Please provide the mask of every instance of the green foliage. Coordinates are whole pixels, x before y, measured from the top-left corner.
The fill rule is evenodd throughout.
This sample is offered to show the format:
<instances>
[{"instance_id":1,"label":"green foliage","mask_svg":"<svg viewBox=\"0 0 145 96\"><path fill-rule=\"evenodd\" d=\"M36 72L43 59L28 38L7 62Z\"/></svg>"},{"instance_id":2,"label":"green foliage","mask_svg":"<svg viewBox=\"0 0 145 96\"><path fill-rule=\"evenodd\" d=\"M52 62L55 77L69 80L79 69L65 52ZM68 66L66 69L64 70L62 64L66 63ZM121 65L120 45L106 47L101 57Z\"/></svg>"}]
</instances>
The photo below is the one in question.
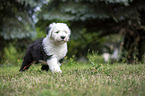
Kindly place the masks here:
<instances>
[{"instance_id":1,"label":"green foliage","mask_svg":"<svg viewBox=\"0 0 145 96\"><path fill-rule=\"evenodd\" d=\"M15 47L11 45L9 45L9 47L4 49L5 53L5 58L7 58L11 61L16 60L16 58L17 52ZM13 62L12 61L12 63L13 63Z\"/></svg>"},{"instance_id":2,"label":"green foliage","mask_svg":"<svg viewBox=\"0 0 145 96\"><path fill-rule=\"evenodd\" d=\"M83 29L80 33L79 35L81 35L76 39L71 39L68 43L68 51L69 49L68 55L70 58L73 54L74 55L78 57L86 57L86 56L89 51L91 52L93 50L97 50L99 51L103 46L103 44L105 40L104 38L99 38L99 39L97 38L100 32L96 33L97 32L91 33L89 33L85 30L87 29ZM100 48L97 47L99 46Z\"/></svg>"},{"instance_id":3,"label":"green foliage","mask_svg":"<svg viewBox=\"0 0 145 96\"><path fill-rule=\"evenodd\" d=\"M22 52L18 52L13 44L9 44L9 46L4 48L4 54L5 52L4 58L5 59L1 61L5 64L1 64L4 66L9 66L7 65L11 66L16 65L14 66L21 64L22 64L22 58L24 53Z\"/></svg>"},{"instance_id":4,"label":"green foliage","mask_svg":"<svg viewBox=\"0 0 145 96\"><path fill-rule=\"evenodd\" d=\"M2 24L2 26L0 26L0 36L4 38L6 40L11 40L18 39L29 38L35 35L34 23L33 22L32 17L31 19L32 14L31 14L27 11L33 11L29 8L29 4L25 3L25 0L18 0L20 1L10 0L4 1L2 0L0 4L1 8L0 9L1 16L0 14L1 19L0 20Z\"/></svg>"},{"instance_id":5,"label":"green foliage","mask_svg":"<svg viewBox=\"0 0 145 96\"><path fill-rule=\"evenodd\" d=\"M21 43L21 45L25 44L27 40L29 40L34 37L36 37L36 32L34 23L33 18L33 14L36 3L35 4L32 8L32 4L33 5L31 0L1 0L0 3L0 41L1 45L0 50L1 50L0 55L1 53L0 62L4 59L4 48L8 46L9 44L10 43ZM20 44L17 44L17 47L20 49L21 46L18 46ZM25 46L21 47L23 48ZM8 56L8 57L12 58L9 56ZM28 1L30 2L27 2ZM23 41L25 42L22 42Z\"/></svg>"},{"instance_id":6,"label":"green foliage","mask_svg":"<svg viewBox=\"0 0 145 96\"><path fill-rule=\"evenodd\" d=\"M42 10L40 13L39 17L40 19L49 20L54 20L69 21L77 21L79 20L84 21L90 18L109 18L107 17L109 16L104 13L100 11L105 9L104 8L102 9L96 10L93 8L95 7L91 5L96 2L94 1L95 2L88 1L88 2L79 1L71 0L73 1L60 1L62 0L55 2L57 1L52 0L51 2L46 5L43 5ZM50 7L52 6L55 8ZM43 16L42 14L43 12ZM50 12L47 12L48 11ZM94 12L95 11L97 12ZM97 14L98 13L100 14Z\"/></svg>"},{"instance_id":7,"label":"green foliage","mask_svg":"<svg viewBox=\"0 0 145 96\"><path fill-rule=\"evenodd\" d=\"M44 30L41 30L38 26L36 29L37 33L35 38L33 38L33 41L37 39L46 37L46 33L44 28Z\"/></svg>"},{"instance_id":8,"label":"green foliage","mask_svg":"<svg viewBox=\"0 0 145 96\"><path fill-rule=\"evenodd\" d=\"M53 20L70 21L74 22L79 21L85 21L91 19L106 19L111 18L115 20L116 22L121 21L127 19L133 20L137 20L137 22L140 22L140 19L138 10L140 10L145 9L142 2L140 2L141 0L138 2L131 0L89 0L91 1L85 0L73 0L69 1L65 0L58 0L57 2L54 0L53 0L47 4L43 5L40 13L39 18L45 20ZM134 4L135 3L137 4ZM117 5L119 6L116 6Z\"/></svg>"},{"instance_id":9,"label":"green foliage","mask_svg":"<svg viewBox=\"0 0 145 96\"><path fill-rule=\"evenodd\" d=\"M3 38L7 40L14 39L21 39L26 38L30 37L29 38L35 35L35 31L34 26L32 22L33 21L29 21L31 20L29 19L25 21L22 18L28 18L28 16L23 15L23 14L27 14L25 13L22 14L22 12L21 14L22 16L19 17L14 19L13 18L9 18L7 17L3 18L3 24L4 22L3 27L3 28L1 32L0 33L0 34ZM19 18L20 18L22 19L20 20L16 20ZM31 22L32 25L28 24Z\"/></svg>"},{"instance_id":10,"label":"green foliage","mask_svg":"<svg viewBox=\"0 0 145 96\"><path fill-rule=\"evenodd\" d=\"M105 64L105 62L103 58L103 56L99 55L96 53L91 53L93 54L88 54L87 58L88 58L91 64L95 66L103 64ZM95 63L94 64L94 62L95 62Z\"/></svg>"}]
</instances>

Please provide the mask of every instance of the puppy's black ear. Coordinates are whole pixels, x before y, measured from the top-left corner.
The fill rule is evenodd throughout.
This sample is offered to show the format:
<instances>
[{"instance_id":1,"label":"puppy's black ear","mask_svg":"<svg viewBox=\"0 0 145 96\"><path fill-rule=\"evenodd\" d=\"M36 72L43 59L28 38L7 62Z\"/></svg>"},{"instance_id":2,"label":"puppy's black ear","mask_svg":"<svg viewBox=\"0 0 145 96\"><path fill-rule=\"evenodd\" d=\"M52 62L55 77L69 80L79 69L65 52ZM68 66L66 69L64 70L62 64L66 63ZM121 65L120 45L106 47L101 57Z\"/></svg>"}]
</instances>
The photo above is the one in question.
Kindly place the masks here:
<instances>
[{"instance_id":1,"label":"puppy's black ear","mask_svg":"<svg viewBox=\"0 0 145 96\"><path fill-rule=\"evenodd\" d=\"M47 35L50 30L50 27L46 27L46 33Z\"/></svg>"}]
</instances>

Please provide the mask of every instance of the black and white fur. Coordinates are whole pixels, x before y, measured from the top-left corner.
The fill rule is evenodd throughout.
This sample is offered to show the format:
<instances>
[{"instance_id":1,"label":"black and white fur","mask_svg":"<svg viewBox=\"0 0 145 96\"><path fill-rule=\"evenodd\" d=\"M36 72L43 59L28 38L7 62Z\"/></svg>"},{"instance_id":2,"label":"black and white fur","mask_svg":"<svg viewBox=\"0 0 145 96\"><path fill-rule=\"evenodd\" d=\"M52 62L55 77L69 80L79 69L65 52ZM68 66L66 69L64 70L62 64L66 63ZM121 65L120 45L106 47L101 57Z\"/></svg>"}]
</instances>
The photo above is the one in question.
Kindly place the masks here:
<instances>
[{"instance_id":1,"label":"black and white fur","mask_svg":"<svg viewBox=\"0 0 145 96\"><path fill-rule=\"evenodd\" d=\"M62 72L60 68L62 62L64 57L66 56L67 50L67 42L69 39L70 34L71 34L70 30L66 24L62 23L53 23L49 25L50 26L46 28L46 32L47 34L45 38L42 38L35 41L31 44L29 46L24 57L24 60L20 69L20 71L23 71L29 68L32 62L39 62L43 64L41 69L44 70L48 71L48 69L50 69L52 73L59 72L61 73Z\"/></svg>"}]
</instances>

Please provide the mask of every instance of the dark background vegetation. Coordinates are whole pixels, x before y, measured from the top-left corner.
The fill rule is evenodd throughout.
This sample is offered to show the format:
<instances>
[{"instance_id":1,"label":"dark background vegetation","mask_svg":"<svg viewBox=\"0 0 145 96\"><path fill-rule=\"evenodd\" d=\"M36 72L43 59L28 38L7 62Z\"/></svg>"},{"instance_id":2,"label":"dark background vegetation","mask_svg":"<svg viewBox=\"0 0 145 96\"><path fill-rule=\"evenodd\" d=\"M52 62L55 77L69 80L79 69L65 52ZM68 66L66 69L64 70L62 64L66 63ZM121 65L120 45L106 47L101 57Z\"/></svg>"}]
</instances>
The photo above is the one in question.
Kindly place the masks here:
<instances>
[{"instance_id":1,"label":"dark background vegetation","mask_svg":"<svg viewBox=\"0 0 145 96\"><path fill-rule=\"evenodd\" d=\"M144 62L145 44L145 0L0 0L0 58L0 62L4 62L8 61L16 63L16 62L23 58L26 49L28 45L33 41L37 39L45 36L45 29L50 23L55 22L62 22L67 23L70 28L72 32L71 39L67 46L69 51L67 55L70 57L74 56L77 58L86 57L88 53L94 51L101 55L104 51L105 47L110 53L115 49L113 48L118 48L120 52L120 61L125 60L125 62L132 63L136 58L140 62Z\"/></svg>"}]
</instances>

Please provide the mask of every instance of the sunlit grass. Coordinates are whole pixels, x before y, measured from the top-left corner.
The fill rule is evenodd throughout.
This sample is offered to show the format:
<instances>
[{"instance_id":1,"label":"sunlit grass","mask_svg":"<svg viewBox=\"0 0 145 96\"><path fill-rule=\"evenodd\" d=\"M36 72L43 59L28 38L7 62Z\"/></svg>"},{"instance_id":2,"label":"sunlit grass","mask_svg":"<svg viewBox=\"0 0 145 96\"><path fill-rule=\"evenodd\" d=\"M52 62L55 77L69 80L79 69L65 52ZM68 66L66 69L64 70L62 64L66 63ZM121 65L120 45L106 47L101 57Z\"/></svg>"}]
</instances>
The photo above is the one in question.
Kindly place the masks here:
<instances>
[{"instance_id":1,"label":"sunlit grass","mask_svg":"<svg viewBox=\"0 0 145 96\"><path fill-rule=\"evenodd\" d=\"M20 66L16 67L1 67L0 70L0 96L22 96L20 95L27 96L58 96L128 96L126 95L133 96L144 96L145 94L145 65L143 64L134 65L120 64L113 64L113 65L94 62L95 65L92 65L90 62L80 63L77 62L72 59L65 64L61 66L63 73L61 74L53 74L49 71L50 72L41 71L41 66L39 65L32 65L29 70L26 71L21 73L17 74Z\"/></svg>"}]
</instances>

